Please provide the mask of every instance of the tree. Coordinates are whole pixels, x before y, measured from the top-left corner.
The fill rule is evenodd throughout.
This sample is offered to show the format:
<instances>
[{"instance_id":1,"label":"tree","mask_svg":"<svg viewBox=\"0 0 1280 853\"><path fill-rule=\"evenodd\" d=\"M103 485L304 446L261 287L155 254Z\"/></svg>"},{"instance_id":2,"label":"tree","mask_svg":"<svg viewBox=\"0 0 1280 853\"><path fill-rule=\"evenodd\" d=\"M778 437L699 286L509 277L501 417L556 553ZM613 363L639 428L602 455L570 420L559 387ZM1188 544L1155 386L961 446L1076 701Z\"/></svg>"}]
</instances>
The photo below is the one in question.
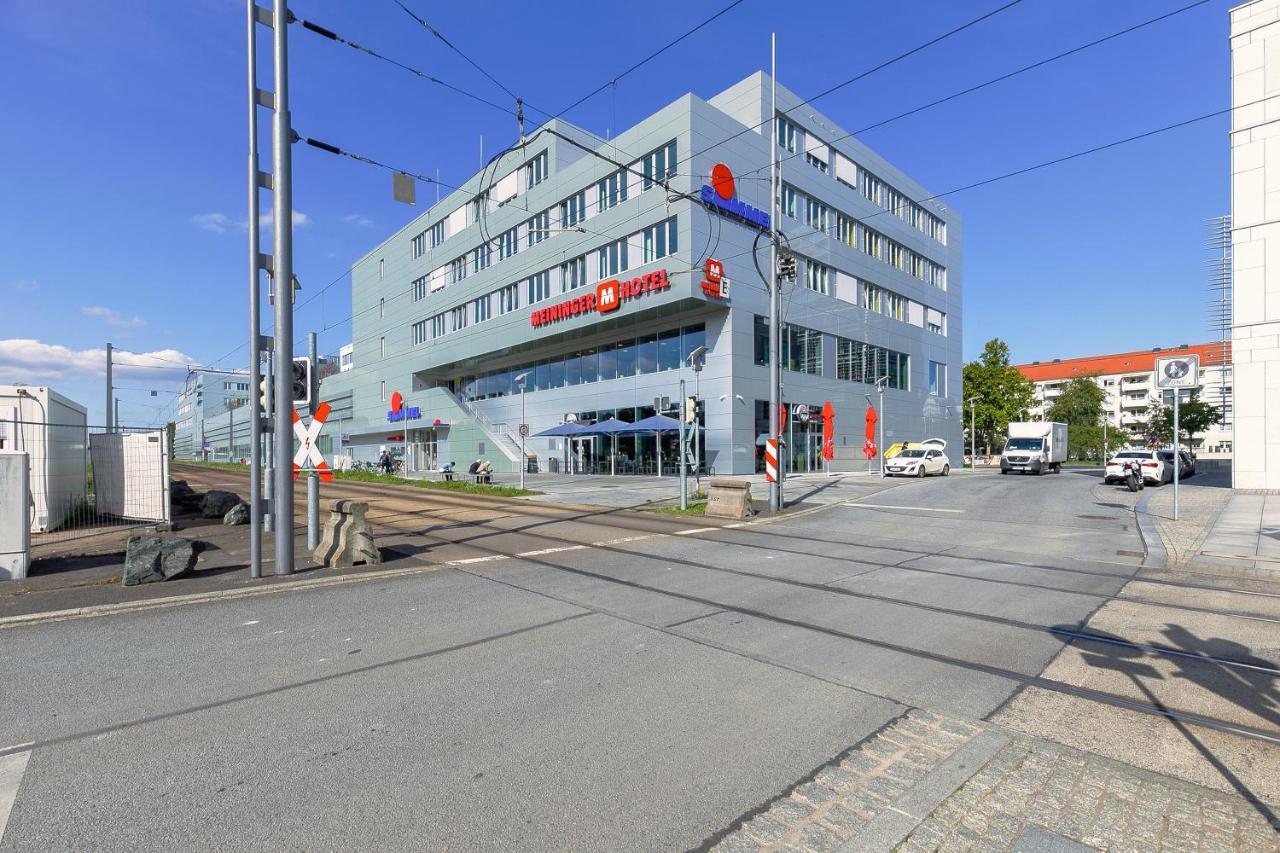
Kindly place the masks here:
<instances>
[{"instance_id":1,"label":"tree","mask_svg":"<svg viewBox=\"0 0 1280 853\"><path fill-rule=\"evenodd\" d=\"M978 360L964 364L962 372L966 425L976 420L977 442L990 451L996 441L1003 437L1010 421L1018 420L1022 412L1034 404L1034 384L1010 364L1008 345L996 337L987 342ZM978 397L972 416L968 399Z\"/></svg>"},{"instance_id":2,"label":"tree","mask_svg":"<svg viewBox=\"0 0 1280 853\"><path fill-rule=\"evenodd\" d=\"M1197 392L1193 391L1189 399L1179 404L1179 440L1189 447L1194 436L1205 431L1211 426L1221 422L1221 413L1217 407L1199 400ZM1173 409L1171 405L1165 406L1162 401L1152 400L1148 407L1146 421L1141 425L1140 430L1150 447L1159 447L1172 443L1173 427Z\"/></svg>"},{"instance_id":3,"label":"tree","mask_svg":"<svg viewBox=\"0 0 1280 853\"><path fill-rule=\"evenodd\" d=\"M1046 412L1047 420L1068 424L1068 454L1076 459L1101 458L1103 454L1104 431L1102 426L1106 393L1093 378L1096 374L1072 378ZM1128 435L1123 430L1109 429L1106 436L1106 443L1111 446L1122 446L1128 442Z\"/></svg>"}]
</instances>

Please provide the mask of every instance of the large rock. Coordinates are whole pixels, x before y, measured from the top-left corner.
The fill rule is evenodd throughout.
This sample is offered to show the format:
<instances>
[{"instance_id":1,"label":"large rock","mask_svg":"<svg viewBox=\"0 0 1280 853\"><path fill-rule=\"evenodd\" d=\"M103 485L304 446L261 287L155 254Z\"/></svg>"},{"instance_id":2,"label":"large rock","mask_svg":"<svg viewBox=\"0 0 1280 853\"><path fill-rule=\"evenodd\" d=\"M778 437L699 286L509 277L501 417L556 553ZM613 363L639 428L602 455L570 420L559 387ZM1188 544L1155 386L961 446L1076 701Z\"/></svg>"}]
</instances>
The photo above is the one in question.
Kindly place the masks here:
<instances>
[{"instance_id":1,"label":"large rock","mask_svg":"<svg viewBox=\"0 0 1280 853\"><path fill-rule=\"evenodd\" d=\"M234 506L223 516L223 525L243 525L249 523L250 515L250 509L249 505L243 502L239 502Z\"/></svg>"},{"instance_id":2,"label":"large rock","mask_svg":"<svg viewBox=\"0 0 1280 853\"><path fill-rule=\"evenodd\" d=\"M346 500L329 500L324 503L331 514L326 524L321 541L312 554L316 562L326 567L351 567L358 564L373 565L381 562L380 552L374 543L372 532L366 517L368 503Z\"/></svg>"},{"instance_id":3,"label":"large rock","mask_svg":"<svg viewBox=\"0 0 1280 853\"><path fill-rule=\"evenodd\" d=\"M231 492L218 490L211 490L205 494L200 505L201 513L204 518L222 518L235 506L242 502L237 494Z\"/></svg>"},{"instance_id":4,"label":"large rock","mask_svg":"<svg viewBox=\"0 0 1280 853\"><path fill-rule=\"evenodd\" d=\"M168 580L186 574L194 569L198 556L203 547L201 543L177 537L162 537L152 536L131 538L127 546L123 576L123 585L128 586Z\"/></svg>"},{"instance_id":5,"label":"large rock","mask_svg":"<svg viewBox=\"0 0 1280 853\"><path fill-rule=\"evenodd\" d=\"M195 503L198 499L198 495L188 484L185 480L175 480L170 483L170 497L171 503L183 506L187 506Z\"/></svg>"}]
</instances>

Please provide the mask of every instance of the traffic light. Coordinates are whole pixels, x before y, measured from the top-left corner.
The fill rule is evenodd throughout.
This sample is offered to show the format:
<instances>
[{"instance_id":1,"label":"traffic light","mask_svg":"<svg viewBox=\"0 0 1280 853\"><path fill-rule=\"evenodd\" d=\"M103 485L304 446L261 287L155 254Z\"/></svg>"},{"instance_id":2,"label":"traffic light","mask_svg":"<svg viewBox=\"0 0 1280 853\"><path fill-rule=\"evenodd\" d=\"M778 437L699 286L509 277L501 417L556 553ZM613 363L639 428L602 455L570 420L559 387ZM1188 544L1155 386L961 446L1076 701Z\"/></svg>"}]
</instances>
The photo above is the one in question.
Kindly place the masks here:
<instances>
[{"instance_id":1,"label":"traffic light","mask_svg":"<svg viewBox=\"0 0 1280 853\"><path fill-rule=\"evenodd\" d=\"M684 402L684 421L691 424L695 422L696 418L696 398L692 396L687 396Z\"/></svg>"},{"instance_id":2,"label":"traffic light","mask_svg":"<svg viewBox=\"0 0 1280 853\"><path fill-rule=\"evenodd\" d=\"M304 407L309 405L311 400L311 360L307 357L296 357L291 364L291 380L292 386L291 397L295 407Z\"/></svg>"},{"instance_id":3,"label":"traffic light","mask_svg":"<svg viewBox=\"0 0 1280 853\"><path fill-rule=\"evenodd\" d=\"M271 378L270 374L264 374L261 379L259 385L259 405L263 413L268 414L272 411L273 398Z\"/></svg>"},{"instance_id":4,"label":"traffic light","mask_svg":"<svg viewBox=\"0 0 1280 853\"><path fill-rule=\"evenodd\" d=\"M794 255L789 253L785 253L780 257L778 275L779 279L788 279L793 280L796 278L797 270L796 259Z\"/></svg>"}]
</instances>

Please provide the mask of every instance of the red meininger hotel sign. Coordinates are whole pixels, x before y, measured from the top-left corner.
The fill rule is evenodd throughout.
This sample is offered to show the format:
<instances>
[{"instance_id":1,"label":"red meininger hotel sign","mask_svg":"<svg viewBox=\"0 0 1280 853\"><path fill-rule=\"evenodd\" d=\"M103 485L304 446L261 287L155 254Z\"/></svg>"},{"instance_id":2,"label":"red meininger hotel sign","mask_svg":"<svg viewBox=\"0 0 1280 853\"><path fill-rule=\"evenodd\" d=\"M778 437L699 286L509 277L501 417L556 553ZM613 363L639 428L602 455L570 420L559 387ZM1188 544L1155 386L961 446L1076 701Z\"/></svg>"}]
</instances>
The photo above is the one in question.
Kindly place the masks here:
<instances>
[{"instance_id":1,"label":"red meininger hotel sign","mask_svg":"<svg viewBox=\"0 0 1280 853\"><path fill-rule=\"evenodd\" d=\"M536 328L562 320L593 312L604 314L618 309L622 303L670 288L670 284L665 268L632 279L623 281L610 280L599 283L594 293L589 292L582 295L533 312L530 316L530 325Z\"/></svg>"}]
</instances>

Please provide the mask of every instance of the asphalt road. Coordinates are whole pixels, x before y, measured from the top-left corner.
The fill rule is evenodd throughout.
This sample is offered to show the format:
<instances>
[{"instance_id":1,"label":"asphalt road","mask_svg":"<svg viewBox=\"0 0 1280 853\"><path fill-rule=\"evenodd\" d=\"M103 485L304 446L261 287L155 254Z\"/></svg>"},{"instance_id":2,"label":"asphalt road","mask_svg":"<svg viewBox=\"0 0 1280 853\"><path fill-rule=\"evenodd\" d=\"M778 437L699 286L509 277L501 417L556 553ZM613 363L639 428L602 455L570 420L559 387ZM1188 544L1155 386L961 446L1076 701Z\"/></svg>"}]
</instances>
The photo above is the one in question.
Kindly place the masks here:
<instances>
[{"instance_id":1,"label":"asphalt road","mask_svg":"<svg viewBox=\"0 0 1280 853\"><path fill-rule=\"evenodd\" d=\"M786 521L724 529L628 511L584 512L562 507L491 507L435 494L375 496L371 516L382 526L380 540L445 564L439 571L355 585L5 630L0 661L0 821L3 826L5 761L29 755L0 849L202 849L667 850L693 848L913 706L976 719L996 714L1061 654L1067 641L1051 628L1081 625L1135 575L1143 548L1131 509L1087 474L1035 477L977 474L895 484L857 483Z\"/></svg>"}]
</instances>

